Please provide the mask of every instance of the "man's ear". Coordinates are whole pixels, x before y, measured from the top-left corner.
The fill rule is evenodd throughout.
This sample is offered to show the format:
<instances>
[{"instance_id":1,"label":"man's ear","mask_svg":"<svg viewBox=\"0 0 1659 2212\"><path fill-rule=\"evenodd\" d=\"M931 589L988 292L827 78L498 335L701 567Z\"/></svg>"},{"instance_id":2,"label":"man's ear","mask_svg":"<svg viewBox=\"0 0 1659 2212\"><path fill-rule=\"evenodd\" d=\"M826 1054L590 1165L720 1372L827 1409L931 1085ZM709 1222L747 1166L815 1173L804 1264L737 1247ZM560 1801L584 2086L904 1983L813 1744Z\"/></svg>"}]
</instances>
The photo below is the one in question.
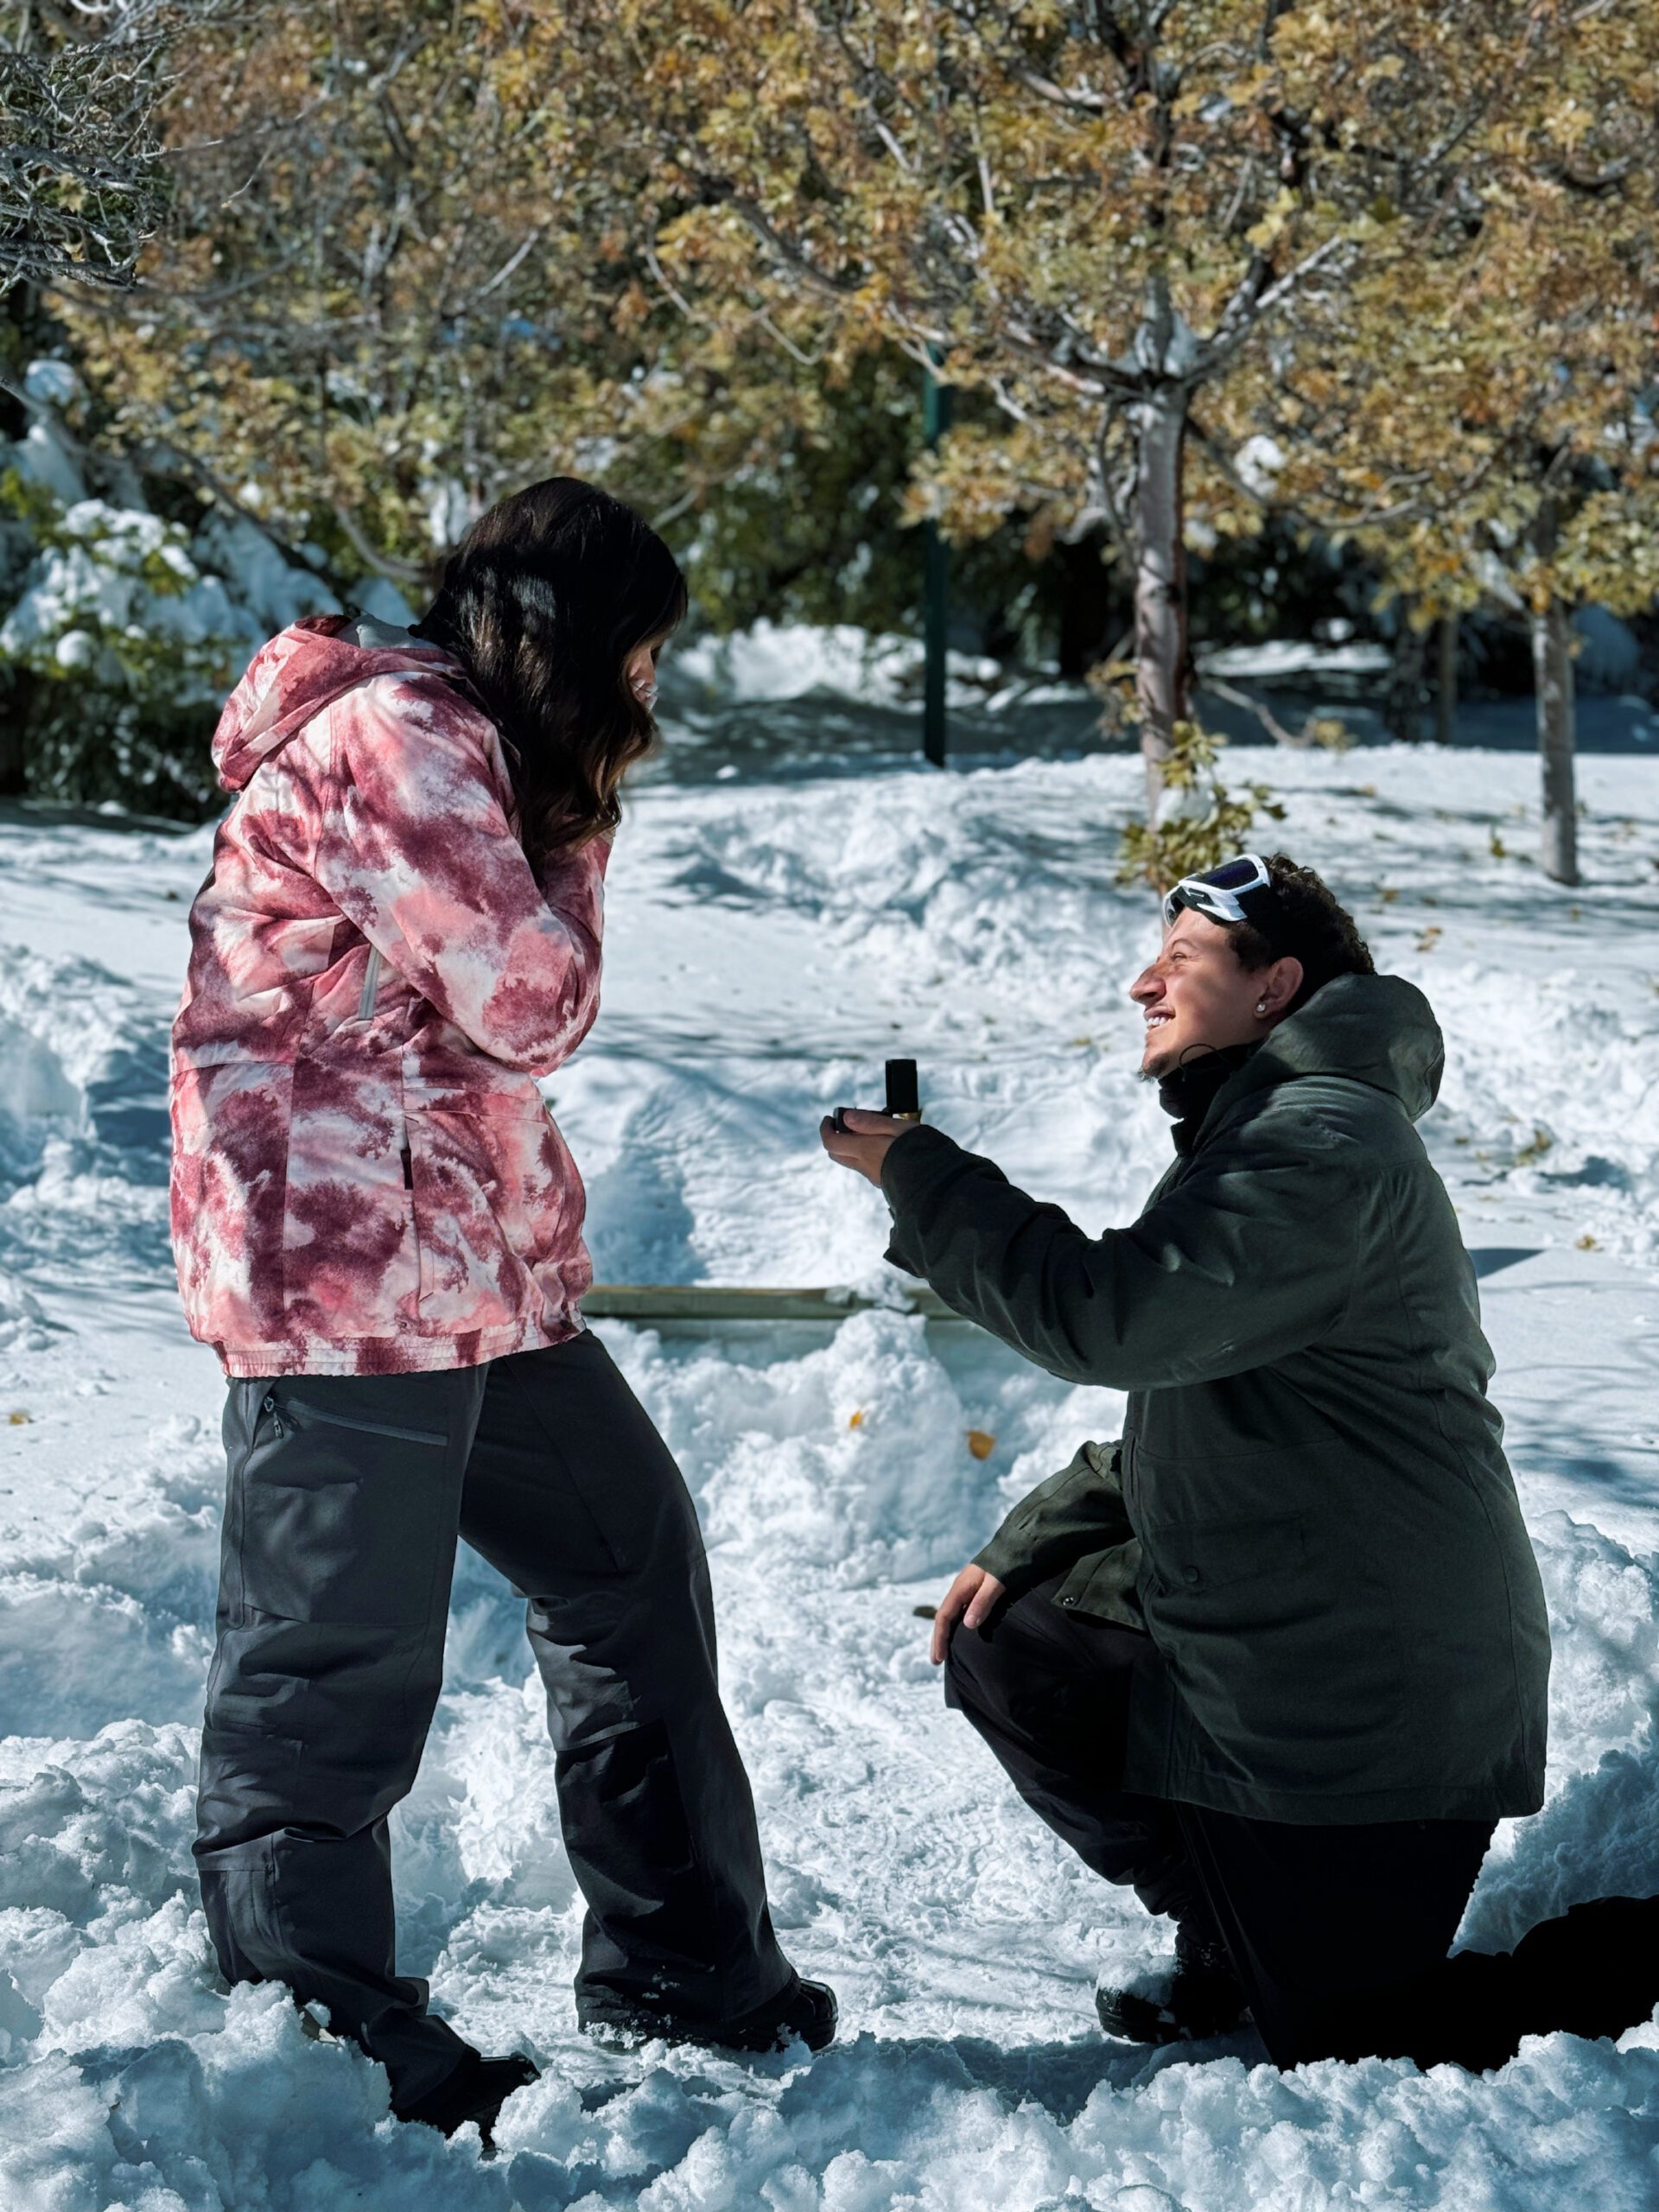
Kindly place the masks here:
<instances>
[{"instance_id":1,"label":"man's ear","mask_svg":"<svg viewBox=\"0 0 1659 2212\"><path fill-rule=\"evenodd\" d=\"M1283 1018L1301 987L1305 973L1301 962L1288 955L1274 962L1262 973L1255 1008L1257 1016L1267 1021Z\"/></svg>"}]
</instances>

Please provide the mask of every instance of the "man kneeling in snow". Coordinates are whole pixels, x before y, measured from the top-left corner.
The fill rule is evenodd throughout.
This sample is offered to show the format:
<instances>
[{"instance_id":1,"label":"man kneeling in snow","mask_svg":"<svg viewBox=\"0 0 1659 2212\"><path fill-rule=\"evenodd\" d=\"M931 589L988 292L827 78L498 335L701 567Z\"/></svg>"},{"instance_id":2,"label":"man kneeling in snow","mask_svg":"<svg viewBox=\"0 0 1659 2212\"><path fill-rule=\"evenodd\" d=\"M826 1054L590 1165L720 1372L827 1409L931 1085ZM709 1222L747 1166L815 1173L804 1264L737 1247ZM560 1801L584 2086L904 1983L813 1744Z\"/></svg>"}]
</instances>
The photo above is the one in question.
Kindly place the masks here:
<instances>
[{"instance_id":1,"label":"man kneeling in snow","mask_svg":"<svg viewBox=\"0 0 1659 2212\"><path fill-rule=\"evenodd\" d=\"M1625 1948L1637 1986L1563 1994L1563 1946L1542 1929L1512 1956L1446 1958L1497 1820L1542 1804L1549 1643L1542 1589L1486 1389L1492 1363L1453 1209L1413 1126L1434 1101L1444 1063L1440 1031L1419 990L1376 969L1353 921L1311 870L1245 855L1168 893L1161 950L1130 988L1147 1020L1143 1068L1174 1121L1175 1160L1135 1224L1094 1238L938 1130L851 1111L822 1132L831 1156L880 1184L895 1217L889 1258L1051 1373L1129 1394L1122 1442L1092 1443L1018 1506L944 1598L933 1630L948 1696L987 1740L1028 1804L1097 1872L1177 1922L1173 1980L1098 1995L1108 2032L1154 2043L1224 2031L1250 2012L1275 2063L1371 2053L1496 2064L1528 2030L1619 2031L1651 2005L1652 1917Z\"/></svg>"}]
</instances>

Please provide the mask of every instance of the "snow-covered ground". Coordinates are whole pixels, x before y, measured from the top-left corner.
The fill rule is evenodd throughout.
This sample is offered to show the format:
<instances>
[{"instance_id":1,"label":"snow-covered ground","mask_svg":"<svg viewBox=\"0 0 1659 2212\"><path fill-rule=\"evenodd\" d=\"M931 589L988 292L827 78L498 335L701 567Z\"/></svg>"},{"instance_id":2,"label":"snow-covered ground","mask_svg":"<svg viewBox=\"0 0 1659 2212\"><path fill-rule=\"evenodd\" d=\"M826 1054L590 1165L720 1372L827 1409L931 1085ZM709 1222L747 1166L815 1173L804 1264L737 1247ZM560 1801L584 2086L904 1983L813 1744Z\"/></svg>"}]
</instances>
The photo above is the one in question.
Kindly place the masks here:
<instances>
[{"instance_id":1,"label":"snow-covered ground","mask_svg":"<svg viewBox=\"0 0 1659 2212\"><path fill-rule=\"evenodd\" d=\"M165 1230L164 1039L212 833L0 815L0 2116L3 2212L313 2212L446 2205L868 2212L887 2207L1234 2212L1243 2206L1650 2207L1659 2187L1659 2026L1596 2045L1552 2037L1489 2079L1378 2063L1277 2075L1246 2035L1188 2054L1147 2055L1098 2037L1090 1994L1103 1964L1151 1964L1163 1929L1085 1872L1025 1813L970 1731L944 1710L916 1615L1015 1497L1118 1419L1114 1393L1057 1385L967 1328L873 1310L842 1322L658 1333L600 1325L685 1465L713 1549L726 1694L756 1784L777 1915L795 1958L839 1986L844 2033L830 2052L737 2064L696 2052L601 2055L575 2034L569 1990L579 1924L517 1605L475 1561L458 1579L446 1692L419 1788L396 1825L404 1964L486 2048L530 2047L544 2077L507 2109L498 2160L386 2120L384 2077L347 2048L308 2038L280 1990L219 1990L190 1878L190 1794L219 1539L220 1377L177 1316ZM550 1087L588 1181L601 1279L880 1285L881 1200L823 1160L815 1130L825 1107L877 1100L887 1053L917 1055L930 1116L1096 1227L1131 1217L1168 1152L1124 988L1155 941L1150 899L1112 883L1115 836L1138 794L1138 765L1110 753L931 774L875 758L903 729L757 699L727 743L711 709L638 790L612 871L605 1009L590 1041ZM1277 842L1321 868L1360 913L1380 963L1423 984L1448 1032L1450 1077L1426 1131L1476 1254L1514 1462L1546 1576L1555 1631L1550 1803L1500 1834L1464 1935L1494 1948L1580 1897L1659 1887L1659 761L1636 753L1583 762L1587 884L1563 892L1533 868L1536 769L1523 755L1374 748L1230 756L1287 800ZM829 733L768 765L768 711Z\"/></svg>"}]
</instances>

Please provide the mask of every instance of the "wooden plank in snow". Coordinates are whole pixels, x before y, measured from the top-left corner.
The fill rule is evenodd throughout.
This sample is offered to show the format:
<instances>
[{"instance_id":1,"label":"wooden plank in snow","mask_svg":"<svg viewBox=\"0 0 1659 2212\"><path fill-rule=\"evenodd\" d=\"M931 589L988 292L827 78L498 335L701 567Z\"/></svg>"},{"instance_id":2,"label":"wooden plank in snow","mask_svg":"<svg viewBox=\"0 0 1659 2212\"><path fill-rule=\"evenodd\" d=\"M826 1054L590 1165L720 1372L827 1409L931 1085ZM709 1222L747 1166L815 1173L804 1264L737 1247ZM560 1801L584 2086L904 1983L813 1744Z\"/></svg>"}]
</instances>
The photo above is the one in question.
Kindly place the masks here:
<instances>
[{"instance_id":1,"label":"wooden plank in snow","mask_svg":"<svg viewBox=\"0 0 1659 2212\"><path fill-rule=\"evenodd\" d=\"M680 1319L717 1322L741 1320L839 1322L853 1313L873 1309L879 1302L861 1295L825 1287L780 1288L711 1286L609 1284L594 1286L582 1300L582 1311L588 1318L648 1321ZM928 1286L918 1284L907 1290L899 1309L935 1319L958 1318Z\"/></svg>"}]
</instances>

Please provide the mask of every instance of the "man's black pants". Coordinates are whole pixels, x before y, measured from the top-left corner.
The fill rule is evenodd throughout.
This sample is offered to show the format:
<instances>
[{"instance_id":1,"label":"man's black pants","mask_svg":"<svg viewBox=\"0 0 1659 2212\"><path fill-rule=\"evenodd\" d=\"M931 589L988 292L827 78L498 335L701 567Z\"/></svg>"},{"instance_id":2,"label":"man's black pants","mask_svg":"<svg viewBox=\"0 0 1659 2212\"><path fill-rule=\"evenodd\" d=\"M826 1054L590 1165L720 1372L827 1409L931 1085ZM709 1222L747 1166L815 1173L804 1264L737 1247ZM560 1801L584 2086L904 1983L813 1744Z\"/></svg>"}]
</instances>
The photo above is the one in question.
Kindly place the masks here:
<instances>
[{"instance_id":1,"label":"man's black pants","mask_svg":"<svg viewBox=\"0 0 1659 2212\"><path fill-rule=\"evenodd\" d=\"M1054 1603L1058 1576L1007 1604L981 1631L955 1630L949 1647L945 1694L988 1741L1028 1804L1107 1880L1133 1885L1147 1907L1224 1939L1270 2056L1282 2067L1323 2056L1398 2056L1491 2065L1512 2051L1521 2026L1508 2020L1510 1958L1446 1957L1492 1834L1492 1823L1447 1821L1312 1827L1268 1821L1127 1794L1120 1790L1131 1675L1148 1641L1133 1630L1078 1617Z\"/></svg>"},{"instance_id":2,"label":"man's black pants","mask_svg":"<svg viewBox=\"0 0 1659 2212\"><path fill-rule=\"evenodd\" d=\"M209 1926L227 1980L284 1981L386 2065L399 2108L439 2085L467 2048L427 2007L425 1983L396 1974L387 1816L411 1787L441 1687L444 1636L458 1535L528 1598L528 1636L544 1683L565 1847L588 1905L576 2003L585 2022L651 2010L712 2025L767 2003L793 1980L772 1930L750 1789L717 1694L713 1605L696 1511L672 1458L597 1338L588 1336L461 1370L391 1376L232 1380L223 1423L230 1469L216 1649L207 1692L195 1851Z\"/></svg>"}]
</instances>

